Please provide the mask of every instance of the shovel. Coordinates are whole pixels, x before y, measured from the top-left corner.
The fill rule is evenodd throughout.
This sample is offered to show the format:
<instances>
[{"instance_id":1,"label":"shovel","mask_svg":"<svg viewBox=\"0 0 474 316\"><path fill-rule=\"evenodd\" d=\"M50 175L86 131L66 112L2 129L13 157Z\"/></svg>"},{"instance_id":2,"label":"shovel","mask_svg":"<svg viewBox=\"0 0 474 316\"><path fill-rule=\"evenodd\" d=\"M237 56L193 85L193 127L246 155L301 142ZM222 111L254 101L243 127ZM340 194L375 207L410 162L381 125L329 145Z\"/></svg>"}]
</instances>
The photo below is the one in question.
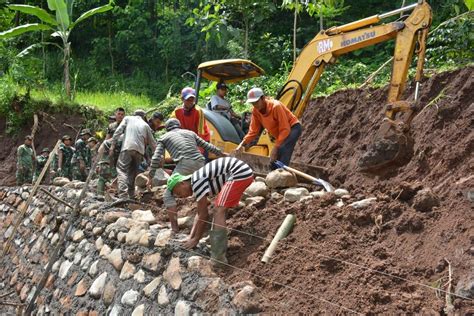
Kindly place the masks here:
<instances>
[{"instance_id":1,"label":"shovel","mask_svg":"<svg viewBox=\"0 0 474 316\"><path fill-rule=\"evenodd\" d=\"M278 168L282 168L286 170L302 177L313 182L315 184L321 186L328 192L332 192L334 191L334 187L328 182L322 179L313 177L307 174L293 168L287 166L283 163L278 160L274 162L275 164Z\"/></svg>"}]
</instances>

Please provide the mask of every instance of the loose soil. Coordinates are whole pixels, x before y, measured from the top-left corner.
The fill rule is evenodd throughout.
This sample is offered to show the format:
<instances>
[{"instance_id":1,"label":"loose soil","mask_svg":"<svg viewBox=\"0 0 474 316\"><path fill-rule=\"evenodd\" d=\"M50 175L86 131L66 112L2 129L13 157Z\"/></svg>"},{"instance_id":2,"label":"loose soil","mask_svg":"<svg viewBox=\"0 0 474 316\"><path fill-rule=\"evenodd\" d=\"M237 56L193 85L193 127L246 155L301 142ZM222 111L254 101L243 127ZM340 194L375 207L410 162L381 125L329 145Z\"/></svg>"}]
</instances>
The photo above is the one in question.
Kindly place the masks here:
<instances>
[{"instance_id":1,"label":"loose soil","mask_svg":"<svg viewBox=\"0 0 474 316\"><path fill-rule=\"evenodd\" d=\"M228 253L229 263L237 268L224 270L220 274L229 284L250 279L258 286L261 297L261 312L287 314L349 314L341 306L360 313L375 314L415 313L444 314L445 295L420 284L447 289L448 266L444 259L449 260L453 271L453 291L459 279L473 278L474 228L473 206L466 193L474 190L474 132L474 66L462 69L435 75L423 82L418 106L422 108L443 92L439 101L423 111L413 120L411 132L414 141L413 154L406 165L388 170L382 175L364 174L357 170L357 160L373 141L384 116L384 106L388 89L344 90L325 98L318 98L310 103L302 120L304 132L294 154L294 161L328 167L328 179L334 186L349 189L350 197L343 198L344 206L336 207L337 198L333 195L304 202L291 203L269 199L263 207L234 210L229 214L230 239ZM0 136L0 185L14 185L15 150L30 129L26 129L16 138ZM56 115L55 125L59 132L52 132L48 124L43 124L37 134L37 149L46 146L52 147L58 137L65 133L74 135L74 131L61 123L66 122L78 128L82 122L76 116ZM264 264L259 260L286 214L296 214L297 221L292 233L280 243L270 263ZM427 212L416 211L413 205L415 192L429 187L439 199L440 205ZM474 312L474 304L470 301L454 298L454 305L461 315ZM377 197L377 201L365 209L354 209L347 204L369 197ZM186 202L179 215L192 214L195 206ZM414 83L408 86L403 99L413 99ZM4 122L0 117L0 131L4 130Z\"/></svg>"},{"instance_id":2,"label":"loose soil","mask_svg":"<svg viewBox=\"0 0 474 316\"><path fill-rule=\"evenodd\" d=\"M453 271L453 290L459 279L473 277L474 216L472 203L467 198L468 190L474 191L474 102L474 66L460 70L438 74L426 80L422 85L419 106L424 107L443 91L444 96L437 103L426 109L414 119L411 130L414 141L414 154L409 163L378 176L357 172L357 159L374 139L382 120L388 88L378 89L340 91L326 98L319 98L311 102L302 120L304 131L294 155L295 161L328 167L328 179L334 186L349 189L351 196L342 207L334 206L335 197L294 204L267 202L266 207L259 209L246 209L231 214L230 228L264 237L264 240L232 230L228 254L229 263L259 276L252 275L236 269L223 273L229 282L250 278L260 287L265 312L316 314L344 314L349 312L332 304L336 304L358 312L371 314L418 313L443 313L446 295L416 284L420 283L436 287L446 283L449 269L443 258L450 260ZM295 214L298 221L293 231L281 244L269 265L260 261L264 251L288 212ZM422 188L431 188L440 200L440 205L429 212L418 212L412 207L414 194ZM368 197L377 197L378 201L362 211L354 209L347 204ZM474 303L456 298L453 305L464 314L474 311ZM404 99L413 99L414 88L414 83L408 87ZM368 270L375 270L413 281L409 282Z\"/></svg>"}]
</instances>

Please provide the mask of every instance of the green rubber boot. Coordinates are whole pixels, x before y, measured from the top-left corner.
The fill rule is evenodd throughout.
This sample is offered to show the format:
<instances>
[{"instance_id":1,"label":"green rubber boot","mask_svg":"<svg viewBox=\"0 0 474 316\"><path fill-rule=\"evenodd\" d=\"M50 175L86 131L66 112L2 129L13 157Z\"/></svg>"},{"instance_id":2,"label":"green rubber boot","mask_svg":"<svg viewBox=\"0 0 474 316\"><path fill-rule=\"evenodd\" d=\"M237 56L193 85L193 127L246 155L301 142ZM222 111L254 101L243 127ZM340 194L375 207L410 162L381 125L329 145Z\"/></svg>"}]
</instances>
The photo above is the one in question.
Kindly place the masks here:
<instances>
[{"instance_id":1,"label":"green rubber boot","mask_svg":"<svg viewBox=\"0 0 474 316\"><path fill-rule=\"evenodd\" d=\"M226 253L228 245L227 234L227 229L214 229L209 232L211 247L211 258L214 259L212 262L214 266L219 267L224 267L227 262Z\"/></svg>"}]
</instances>

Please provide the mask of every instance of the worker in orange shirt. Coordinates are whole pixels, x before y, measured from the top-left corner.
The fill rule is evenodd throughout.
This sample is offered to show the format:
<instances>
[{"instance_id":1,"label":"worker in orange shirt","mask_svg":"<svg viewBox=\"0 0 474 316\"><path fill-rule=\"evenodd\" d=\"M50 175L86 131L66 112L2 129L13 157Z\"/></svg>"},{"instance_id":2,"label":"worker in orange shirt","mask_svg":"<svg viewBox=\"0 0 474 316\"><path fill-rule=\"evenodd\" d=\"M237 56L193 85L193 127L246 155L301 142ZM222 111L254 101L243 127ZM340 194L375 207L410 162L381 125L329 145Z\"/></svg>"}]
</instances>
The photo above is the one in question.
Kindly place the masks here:
<instances>
[{"instance_id":1,"label":"worker in orange shirt","mask_svg":"<svg viewBox=\"0 0 474 316\"><path fill-rule=\"evenodd\" d=\"M194 89L190 87L184 87L181 92L181 99L183 103L182 107L176 109L172 115L178 119L181 124L181 128L190 130L195 132L201 138L208 142L210 141L210 132L208 126L204 117L204 114L201 108L195 104L196 97L196 93Z\"/></svg>"},{"instance_id":2,"label":"worker in orange shirt","mask_svg":"<svg viewBox=\"0 0 474 316\"><path fill-rule=\"evenodd\" d=\"M196 93L194 89L190 87L184 87L181 92L181 99L183 103L182 107L175 109L171 116L177 118L180 122L182 129L190 130L194 132L201 138L207 142L210 142L210 131L205 119L204 114L201 108L195 104L196 97ZM202 152L207 161L208 159L208 154L203 148L199 147L201 154Z\"/></svg>"},{"instance_id":3,"label":"worker in orange shirt","mask_svg":"<svg viewBox=\"0 0 474 316\"><path fill-rule=\"evenodd\" d=\"M284 105L279 101L265 96L261 88L252 88L247 95L247 102L253 105L250 127L248 132L236 149L236 151L241 151L244 146L250 144L260 133L263 126L275 140L275 144L270 154L271 169L276 169L277 167L273 162L277 160L282 161L285 165L289 165L294 148L298 139L301 135L302 131L302 127L297 117Z\"/></svg>"}]
</instances>

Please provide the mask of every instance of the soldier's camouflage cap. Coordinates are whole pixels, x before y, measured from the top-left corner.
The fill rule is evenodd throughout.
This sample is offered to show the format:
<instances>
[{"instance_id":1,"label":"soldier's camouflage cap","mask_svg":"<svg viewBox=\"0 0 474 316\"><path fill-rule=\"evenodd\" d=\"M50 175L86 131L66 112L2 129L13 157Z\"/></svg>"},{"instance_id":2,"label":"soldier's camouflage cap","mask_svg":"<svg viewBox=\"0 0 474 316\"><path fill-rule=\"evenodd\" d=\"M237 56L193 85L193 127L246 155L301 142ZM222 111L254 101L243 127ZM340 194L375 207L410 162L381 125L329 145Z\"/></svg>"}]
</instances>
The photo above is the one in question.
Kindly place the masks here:
<instances>
[{"instance_id":1,"label":"soldier's camouflage cap","mask_svg":"<svg viewBox=\"0 0 474 316\"><path fill-rule=\"evenodd\" d=\"M63 142L65 140L72 140L71 136L67 135L64 135L62 138Z\"/></svg>"},{"instance_id":2,"label":"soldier's camouflage cap","mask_svg":"<svg viewBox=\"0 0 474 316\"><path fill-rule=\"evenodd\" d=\"M50 153L48 152L50 152L49 148L45 147L44 147L41 152L41 153L46 152Z\"/></svg>"},{"instance_id":3,"label":"soldier's camouflage cap","mask_svg":"<svg viewBox=\"0 0 474 316\"><path fill-rule=\"evenodd\" d=\"M91 129L83 129L80 134L80 136L86 135L87 134L92 135L91 131L89 130Z\"/></svg>"},{"instance_id":4,"label":"soldier's camouflage cap","mask_svg":"<svg viewBox=\"0 0 474 316\"><path fill-rule=\"evenodd\" d=\"M90 137L87 141L88 142L96 142L97 144L98 140L94 137Z\"/></svg>"}]
</instances>

